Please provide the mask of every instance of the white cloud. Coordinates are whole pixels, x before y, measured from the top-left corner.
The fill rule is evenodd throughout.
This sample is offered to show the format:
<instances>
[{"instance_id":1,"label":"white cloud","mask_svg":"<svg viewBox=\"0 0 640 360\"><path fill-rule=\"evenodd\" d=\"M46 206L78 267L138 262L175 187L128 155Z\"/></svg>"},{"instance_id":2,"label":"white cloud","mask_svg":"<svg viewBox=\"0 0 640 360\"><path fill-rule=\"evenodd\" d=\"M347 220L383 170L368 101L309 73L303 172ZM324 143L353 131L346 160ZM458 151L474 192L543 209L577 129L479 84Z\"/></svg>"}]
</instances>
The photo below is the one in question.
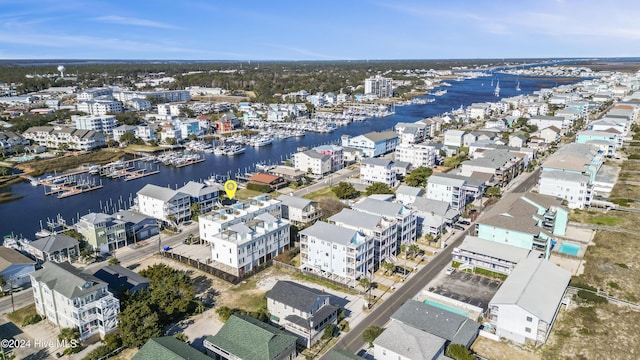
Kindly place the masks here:
<instances>
[{"instance_id":1,"label":"white cloud","mask_svg":"<svg viewBox=\"0 0 640 360\"><path fill-rule=\"evenodd\" d=\"M165 23L149 20L137 18L130 17L114 16L103 16L95 19L102 22L118 24L137 26L170 29L174 29L178 28L177 26Z\"/></svg>"}]
</instances>

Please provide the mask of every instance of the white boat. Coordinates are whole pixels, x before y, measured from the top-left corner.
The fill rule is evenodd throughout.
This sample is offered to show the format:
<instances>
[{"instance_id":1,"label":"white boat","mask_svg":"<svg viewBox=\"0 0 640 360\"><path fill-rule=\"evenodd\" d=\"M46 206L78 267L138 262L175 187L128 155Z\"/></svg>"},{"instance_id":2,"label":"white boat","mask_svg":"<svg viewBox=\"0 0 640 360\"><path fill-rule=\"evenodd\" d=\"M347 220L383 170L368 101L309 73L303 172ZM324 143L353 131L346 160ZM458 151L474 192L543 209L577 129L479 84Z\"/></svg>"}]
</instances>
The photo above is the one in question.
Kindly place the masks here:
<instances>
[{"instance_id":1,"label":"white boat","mask_svg":"<svg viewBox=\"0 0 640 360\"><path fill-rule=\"evenodd\" d=\"M499 79L496 84L495 91L494 90L494 95L497 97L499 97L500 93L500 88Z\"/></svg>"},{"instance_id":2,"label":"white boat","mask_svg":"<svg viewBox=\"0 0 640 360\"><path fill-rule=\"evenodd\" d=\"M240 145L232 145L234 146L230 146L224 154L230 156L231 156L244 153L246 149L246 148Z\"/></svg>"},{"instance_id":3,"label":"white boat","mask_svg":"<svg viewBox=\"0 0 640 360\"><path fill-rule=\"evenodd\" d=\"M268 136L260 136L256 138L255 138L252 143L252 146L256 147L260 147L268 145L273 143L274 139L272 137Z\"/></svg>"},{"instance_id":4,"label":"white boat","mask_svg":"<svg viewBox=\"0 0 640 360\"><path fill-rule=\"evenodd\" d=\"M521 91L520 85L518 80L516 86L515 90L517 91Z\"/></svg>"},{"instance_id":5,"label":"white boat","mask_svg":"<svg viewBox=\"0 0 640 360\"><path fill-rule=\"evenodd\" d=\"M292 134L296 137L303 137L305 136L305 132L303 130L300 130L296 131Z\"/></svg>"},{"instance_id":6,"label":"white boat","mask_svg":"<svg viewBox=\"0 0 640 360\"><path fill-rule=\"evenodd\" d=\"M213 152L215 156L216 155L224 155L228 149L226 146L219 146L215 148Z\"/></svg>"},{"instance_id":7,"label":"white boat","mask_svg":"<svg viewBox=\"0 0 640 360\"><path fill-rule=\"evenodd\" d=\"M442 89L444 90L440 90L433 93L432 95L436 96L440 96L444 95L448 92L447 89Z\"/></svg>"}]
</instances>

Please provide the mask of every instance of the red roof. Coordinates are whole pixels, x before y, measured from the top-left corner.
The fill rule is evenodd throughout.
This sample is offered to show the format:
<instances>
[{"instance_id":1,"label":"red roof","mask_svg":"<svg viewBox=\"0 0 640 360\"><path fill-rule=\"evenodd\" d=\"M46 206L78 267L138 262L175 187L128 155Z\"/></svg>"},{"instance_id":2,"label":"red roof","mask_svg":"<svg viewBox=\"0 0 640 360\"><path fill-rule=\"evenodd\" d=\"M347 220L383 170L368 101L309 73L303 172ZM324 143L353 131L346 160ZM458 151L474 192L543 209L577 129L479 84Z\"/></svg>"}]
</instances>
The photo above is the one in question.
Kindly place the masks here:
<instances>
[{"instance_id":1,"label":"red roof","mask_svg":"<svg viewBox=\"0 0 640 360\"><path fill-rule=\"evenodd\" d=\"M268 184L270 184L277 181L281 179L281 177L264 173L257 173L253 175L248 179L252 182Z\"/></svg>"}]
</instances>

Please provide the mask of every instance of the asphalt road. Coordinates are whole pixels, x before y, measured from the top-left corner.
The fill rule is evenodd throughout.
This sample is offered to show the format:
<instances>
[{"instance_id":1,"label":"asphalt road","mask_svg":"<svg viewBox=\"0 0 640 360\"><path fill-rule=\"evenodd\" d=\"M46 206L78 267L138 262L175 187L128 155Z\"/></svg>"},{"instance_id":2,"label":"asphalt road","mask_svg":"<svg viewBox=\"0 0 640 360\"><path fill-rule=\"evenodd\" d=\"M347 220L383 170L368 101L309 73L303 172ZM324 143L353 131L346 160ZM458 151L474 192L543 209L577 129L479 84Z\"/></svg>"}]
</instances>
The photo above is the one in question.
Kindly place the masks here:
<instances>
[{"instance_id":1,"label":"asphalt road","mask_svg":"<svg viewBox=\"0 0 640 360\"><path fill-rule=\"evenodd\" d=\"M533 172L529 174L527 178L525 179L520 183L508 191L511 192L515 192L519 193L523 192L527 192L537 184L539 178L540 172L540 167L537 167Z\"/></svg>"},{"instance_id":2,"label":"asphalt road","mask_svg":"<svg viewBox=\"0 0 640 360\"><path fill-rule=\"evenodd\" d=\"M30 287L13 294L13 302L16 310L31 304L34 303L33 296L33 291ZM5 315L13 311L11 296L8 295L0 299L0 315Z\"/></svg>"},{"instance_id":3,"label":"asphalt road","mask_svg":"<svg viewBox=\"0 0 640 360\"><path fill-rule=\"evenodd\" d=\"M362 321L348 332L335 346L345 349L353 353L357 353L365 344L362 338L362 334L367 327L372 326L377 326L382 327L390 320L390 316L404 303L418 294L429 282L433 280L440 271L450 263L452 250L459 245L473 226L460 233L457 233L455 239L432 260L415 274L408 279L406 283L399 287L390 297L385 300L378 306Z\"/></svg>"},{"instance_id":4,"label":"asphalt road","mask_svg":"<svg viewBox=\"0 0 640 360\"><path fill-rule=\"evenodd\" d=\"M301 189L293 192L294 196L299 196L301 197L309 193L315 192L323 188L336 185L342 181L354 175L359 174L359 169L353 170L342 170L337 174L333 174L325 178L320 180L316 183Z\"/></svg>"}]
</instances>

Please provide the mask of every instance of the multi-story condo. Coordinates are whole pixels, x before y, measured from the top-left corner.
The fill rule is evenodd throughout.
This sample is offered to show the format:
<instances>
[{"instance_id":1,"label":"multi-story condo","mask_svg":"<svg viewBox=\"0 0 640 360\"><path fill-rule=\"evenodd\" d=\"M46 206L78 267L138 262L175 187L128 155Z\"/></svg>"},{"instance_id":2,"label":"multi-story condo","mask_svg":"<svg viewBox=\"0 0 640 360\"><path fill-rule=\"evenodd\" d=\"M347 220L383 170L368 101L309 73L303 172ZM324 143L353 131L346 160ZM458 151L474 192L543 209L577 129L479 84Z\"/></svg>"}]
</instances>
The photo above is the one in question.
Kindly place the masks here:
<instances>
[{"instance_id":1,"label":"multi-story condo","mask_svg":"<svg viewBox=\"0 0 640 360\"><path fill-rule=\"evenodd\" d=\"M472 236L466 236L461 245L453 249L452 256L454 262L459 262L466 268L480 268L491 271L508 275L522 259L527 258L532 250L508 245L509 244L498 243Z\"/></svg>"},{"instance_id":2,"label":"multi-story condo","mask_svg":"<svg viewBox=\"0 0 640 360\"><path fill-rule=\"evenodd\" d=\"M365 95L376 95L381 98L389 97L393 96L392 79L383 77L380 75L376 75L369 78L365 79Z\"/></svg>"},{"instance_id":3,"label":"multi-story condo","mask_svg":"<svg viewBox=\"0 0 640 360\"><path fill-rule=\"evenodd\" d=\"M190 181L176 191L189 195L191 198L191 204L197 204L199 214L204 214L212 211L219 200L219 194L222 190L220 186L210 186L194 181Z\"/></svg>"},{"instance_id":4,"label":"multi-story condo","mask_svg":"<svg viewBox=\"0 0 640 360\"><path fill-rule=\"evenodd\" d=\"M114 113L120 113L124 110L121 102L112 100L102 99L95 100L91 100L78 102L77 106L77 110L84 112L91 115L104 115Z\"/></svg>"},{"instance_id":5,"label":"multi-story condo","mask_svg":"<svg viewBox=\"0 0 640 360\"><path fill-rule=\"evenodd\" d=\"M394 129L398 133L400 142L401 145L408 144L414 144L422 142L426 137L425 133L425 129L429 126L423 122L409 123L400 122L395 125Z\"/></svg>"},{"instance_id":6,"label":"multi-story condo","mask_svg":"<svg viewBox=\"0 0 640 360\"><path fill-rule=\"evenodd\" d=\"M320 176L327 174L331 171L331 157L327 155L322 154L313 150L306 150L306 151L295 153L293 157L295 169L307 172L307 173L315 175Z\"/></svg>"},{"instance_id":7,"label":"multi-story condo","mask_svg":"<svg viewBox=\"0 0 640 360\"><path fill-rule=\"evenodd\" d=\"M86 115L88 116L73 115L72 118L75 128L80 129L87 130L91 130L102 133L105 135L111 135L114 129L117 125L117 121L114 115Z\"/></svg>"},{"instance_id":8,"label":"multi-story condo","mask_svg":"<svg viewBox=\"0 0 640 360\"><path fill-rule=\"evenodd\" d=\"M0 133L0 153L9 154L14 153L14 149L16 146L20 146L24 147L29 145L29 141L21 135L14 132L6 131Z\"/></svg>"},{"instance_id":9,"label":"multi-story condo","mask_svg":"<svg viewBox=\"0 0 640 360\"><path fill-rule=\"evenodd\" d=\"M456 210L461 211L465 208L466 203L465 184L465 180L441 176L434 174L427 179L426 194L425 198L447 202Z\"/></svg>"},{"instance_id":10,"label":"multi-story condo","mask_svg":"<svg viewBox=\"0 0 640 360\"><path fill-rule=\"evenodd\" d=\"M447 146L457 147L461 147L463 144L463 137L465 134L465 132L461 130L456 130L450 129L445 131L443 144Z\"/></svg>"},{"instance_id":11,"label":"multi-story condo","mask_svg":"<svg viewBox=\"0 0 640 360\"><path fill-rule=\"evenodd\" d=\"M375 157L394 151L398 144L399 139L398 134L394 131L384 131L380 132L372 132L353 137L344 134L341 138L341 146L360 149L365 157Z\"/></svg>"},{"instance_id":12,"label":"multi-story condo","mask_svg":"<svg viewBox=\"0 0 640 360\"><path fill-rule=\"evenodd\" d=\"M460 167L459 175L470 177L474 172L479 173L492 174L496 185L505 186L513 179L521 173L524 169L524 158L519 154L508 150L498 149L484 152L482 157L471 160L464 161Z\"/></svg>"},{"instance_id":13,"label":"multi-story condo","mask_svg":"<svg viewBox=\"0 0 640 360\"><path fill-rule=\"evenodd\" d=\"M529 340L537 344L544 344L548 338L563 301L566 289L571 278L571 273L546 260L535 257L529 257L518 264L498 290L489 303L490 316L489 321L496 330L496 335L523 344Z\"/></svg>"},{"instance_id":14,"label":"multi-story condo","mask_svg":"<svg viewBox=\"0 0 640 360\"><path fill-rule=\"evenodd\" d=\"M59 149L61 145L67 146L69 150L90 150L105 146L106 142L105 136L100 133L90 130L83 130L67 127L40 126L27 129L23 134L24 138L35 142L42 146L55 149Z\"/></svg>"},{"instance_id":15,"label":"multi-story condo","mask_svg":"<svg viewBox=\"0 0 640 360\"><path fill-rule=\"evenodd\" d=\"M388 221L395 221L397 225L398 246L415 242L417 238L417 216L415 211L404 205L388 201L367 197L354 204L353 209L358 211L375 215L380 215Z\"/></svg>"},{"instance_id":16,"label":"multi-story condo","mask_svg":"<svg viewBox=\"0 0 640 360\"><path fill-rule=\"evenodd\" d=\"M385 184L391 188L397 187L399 181L397 178L396 167L394 166L394 162L388 159L376 158L366 158L362 160L360 168L360 179L367 184L371 184L379 182Z\"/></svg>"},{"instance_id":17,"label":"multi-story condo","mask_svg":"<svg viewBox=\"0 0 640 360\"><path fill-rule=\"evenodd\" d=\"M292 225L299 226L305 226L314 222L320 218L322 214L322 210L319 206L317 201L294 196L290 195L281 195L276 199L281 202L282 218L287 219Z\"/></svg>"},{"instance_id":18,"label":"multi-story condo","mask_svg":"<svg viewBox=\"0 0 640 360\"><path fill-rule=\"evenodd\" d=\"M30 273L36 311L59 328L75 328L79 330L81 339L84 340L94 335L98 334L103 337L117 328L117 318L120 308L119 300L108 290L108 284L103 282L91 275L85 274L68 263L61 263L45 262L42 269Z\"/></svg>"},{"instance_id":19,"label":"multi-story condo","mask_svg":"<svg viewBox=\"0 0 640 360\"><path fill-rule=\"evenodd\" d=\"M127 235L125 222L119 220L114 216L102 213L90 213L81 217L76 225L77 230L94 250L102 253L106 253L127 245Z\"/></svg>"},{"instance_id":20,"label":"multi-story condo","mask_svg":"<svg viewBox=\"0 0 640 360\"><path fill-rule=\"evenodd\" d=\"M170 102L177 102L190 101L191 97L188 90L165 90L161 91L118 91L113 93L114 98L124 102L136 98L146 99L149 98L155 98L160 100L164 100Z\"/></svg>"},{"instance_id":21,"label":"multi-story condo","mask_svg":"<svg viewBox=\"0 0 640 360\"><path fill-rule=\"evenodd\" d=\"M438 151L434 145L418 144L402 143L396 147L395 158L396 161L401 161L410 163L412 168L416 168L422 166L432 168L436 166L436 159Z\"/></svg>"},{"instance_id":22,"label":"multi-story condo","mask_svg":"<svg viewBox=\"0 0 640 360\"><path fill-rule=\"evenodd\" d=\"M190 209L191 201L189 195L178 191L151 184L147 184L141 190L137 192L136 203L138 211L143 214L164 221L174 224L183 222L189 220L192 214Z\"/></svg>"},{"instance_id":23,"label":"multi-story condo","mask_svg":"<svg viewBox=\"0 0 640 360\"><path fill-rule=\"evenodd\" d=\"M201 239L210 244L213 266L238 277L250 271L281 253L290 246L290 228L289 221L280 218L281 207L279 201L263 196L254 198L248 202L236 204L216 211L212 214L199 217L199 230Z\"/></svg>"},{"instance_id":24,"label":"multi-story condo","mask_svg":"<svg viewBox=\"0 0 640 360\"><path fill-rule=\"evenodd\" d=\"M345 284L356 288L358 279L363 276L369 277L374 271L373 239L356 230L350 229L318 220L314 225L305 229L300 232L301 260L300 268Z\"/></svg>"},{"instance_id":25,"label":"multi-story condo","mask_svg":"<svg viewBox=\"0 0 640 360\"><path fill-rule=\"evenodd\" d=\"M333 145L324 145L316 147L312 149L319 153L330 157L331 161L331 172L335 172L339 170L344 168L344 160L343 149L341 146Z\"/></svg>"},{"instance_id":26,"label":"multi-story condo","mask_svg":"<svg viewBox=\"0 0 640 360\"><path fill-rule=\"evenodd\" d=\"M374 257L374 268L378 269L383 261L392 261L399 249L397 231L397 223L394 221L390 221L379 215L370 214L349 209L344 209L339 213L328 218L329 222L352 230L361 231L364 235L373 239Z\"/></svg>"},{"instance_id":27,"label":"multi-story condo","mask_svg":"<svg viewBox=\"0 0 640 360\"><path fill-rule=\"evenodd\" d=\"M112 95L112 89L110 88L103 87L101 88L88 88L77 94L77 100L78 102L83 101L89 101L102 96L108 96Z\"/></svg>"}]
</instances>

